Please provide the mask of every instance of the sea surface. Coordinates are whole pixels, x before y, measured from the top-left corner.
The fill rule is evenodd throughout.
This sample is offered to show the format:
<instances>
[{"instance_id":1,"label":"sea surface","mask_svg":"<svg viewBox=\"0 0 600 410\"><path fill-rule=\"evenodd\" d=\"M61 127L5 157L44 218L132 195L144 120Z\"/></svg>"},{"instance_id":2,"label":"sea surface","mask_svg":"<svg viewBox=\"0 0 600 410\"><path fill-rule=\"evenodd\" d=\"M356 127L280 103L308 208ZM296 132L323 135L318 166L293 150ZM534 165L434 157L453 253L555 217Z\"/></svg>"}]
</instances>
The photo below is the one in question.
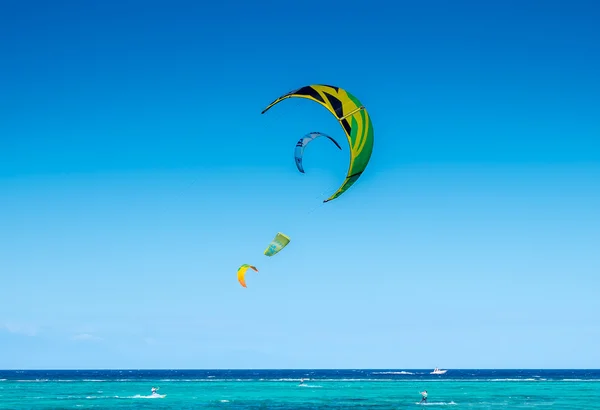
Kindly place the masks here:
<instances>
[{"instance_id":1,"label":"sea surface","mask_svg":"<svg viewBox=\"0 0 600 410\"><path fill-rule=\"evenodd\" d=\"M0 371L0 409L211 409L237 410L246 409L375 409L403 409L428 406L458 409L600 409L600 370L449 370L445 375L431 375L431 370L397 369L360 370L132 370ZM419 404L422 390L428 391L428 403ZM160 396L151 395L152 386L158 387ZM309 378L301 386L300 378Z\"/></svg>"}]
</instances>

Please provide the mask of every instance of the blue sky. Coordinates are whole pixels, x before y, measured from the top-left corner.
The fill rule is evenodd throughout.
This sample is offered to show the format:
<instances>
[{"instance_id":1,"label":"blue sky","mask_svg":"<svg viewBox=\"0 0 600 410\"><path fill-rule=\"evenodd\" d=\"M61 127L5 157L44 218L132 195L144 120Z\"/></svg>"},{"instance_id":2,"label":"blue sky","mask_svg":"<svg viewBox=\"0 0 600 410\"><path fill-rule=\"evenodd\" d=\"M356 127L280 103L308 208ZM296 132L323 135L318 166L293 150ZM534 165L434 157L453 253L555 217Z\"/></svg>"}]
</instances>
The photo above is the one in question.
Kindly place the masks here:
<instances>
[{"instance_id":1,"label":"blue sky","mask_svg":"<svg viewBox=\"0 0 600 410\"><path fill-rule=\"evenodd\" d=\"M303 1L299 2L237 2L226 0L204 6L199 2L35 2L5 1L0 11L0 368L456 368L599 368L600 256L600 77L600 7L594 1L414 2ZM371 162L359 182L336 201L320 204L342 182L348 164L348 145L341 152L325 139L314 141L306 151L304 176L295 169L293 153L296 140L309 131L322 131L343 142L341 128L325 109L307 100L287 100L261 116L260 111L279 95L311 83L333 84L348 89L365 103L374 123L375 145ZM274 258L261 254L278 230L292 237L291 244ZM247 274L247 290L237 284L236 269L243 263L255 264L261 272Z\"/></svg>"}]
</instances>

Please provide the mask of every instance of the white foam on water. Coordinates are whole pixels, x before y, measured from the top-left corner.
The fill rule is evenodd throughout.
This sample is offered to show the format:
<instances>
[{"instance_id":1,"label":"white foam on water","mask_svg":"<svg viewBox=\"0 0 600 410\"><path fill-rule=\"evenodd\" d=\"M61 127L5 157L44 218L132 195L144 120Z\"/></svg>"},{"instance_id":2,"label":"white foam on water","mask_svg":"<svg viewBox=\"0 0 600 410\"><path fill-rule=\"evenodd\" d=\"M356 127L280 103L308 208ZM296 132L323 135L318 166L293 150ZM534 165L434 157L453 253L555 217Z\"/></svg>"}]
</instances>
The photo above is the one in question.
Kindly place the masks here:
<instances>
[{"instance_id":1,"label":"white foam on water","mask_svg":"<svg viewBox=\"0 0 600 410\"><path fill-rule=\"evenodd\" d=\"M563 379L560 381L575 382L600 382L600 379Z\"/></svg>"},{"instance_id":2,"label":"white foam on water","mask_svg":"<svg viewBox=\"0 0 600 410\"><path fill-rule=\"evenodd\" d=\"M156 394L146 395L138 395L140 394L133 396L127 398L142 399L154 399L163 398L167 395Z\"/></svg>"},{"instance_id":3,"label":"white foam on water","mask_svg":"<svg viewBox=\"0 0 600 410\"><path fill-rule=\"evenodd\" d=\"M426 403L416 402L415 404L419 405L428 406L443 406L452 405L456 405L458 404L453 401L452 401L448 403L444 402L424 402Z\"/></svg>"}]
</instances>

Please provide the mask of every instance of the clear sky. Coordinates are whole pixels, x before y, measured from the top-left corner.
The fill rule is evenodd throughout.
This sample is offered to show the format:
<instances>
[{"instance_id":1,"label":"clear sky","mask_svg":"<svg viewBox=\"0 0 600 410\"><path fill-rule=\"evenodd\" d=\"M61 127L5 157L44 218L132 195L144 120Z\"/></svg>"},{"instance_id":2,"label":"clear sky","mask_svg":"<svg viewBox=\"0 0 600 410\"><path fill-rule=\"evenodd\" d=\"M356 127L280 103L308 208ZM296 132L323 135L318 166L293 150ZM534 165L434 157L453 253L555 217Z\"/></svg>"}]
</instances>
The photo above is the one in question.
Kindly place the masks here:
<instances>
[{"instance_id":1,"label":"clear sky","mask_svg":"<svg viewBox=\"0 0 600 410\"><path fill-rule=\"evenodd\" d=\"M600 50L600 5L594 1L325 1L321 0L250 2L224 0L208 3L193 1L6 1L0 7L0 368L542 368L600 368ZM311 83L335 84L355 94L370 111L375 131L374 153L364 175L348 192L328 204L320 203L342 183L348 163L348 147L338 123L323 107L304 99L286 100L262 116L259 112L281 94ZM342 143L342 151L323 138L306 149L305 174L298 173L292 157L296 140L309 131L326 132ZM271 259L261 253L279 230L293 238L289 246ZM260 273L249 272L246 290L237 283L236 270L243 262L256 265Z\"/></svg>"}]
</instances>

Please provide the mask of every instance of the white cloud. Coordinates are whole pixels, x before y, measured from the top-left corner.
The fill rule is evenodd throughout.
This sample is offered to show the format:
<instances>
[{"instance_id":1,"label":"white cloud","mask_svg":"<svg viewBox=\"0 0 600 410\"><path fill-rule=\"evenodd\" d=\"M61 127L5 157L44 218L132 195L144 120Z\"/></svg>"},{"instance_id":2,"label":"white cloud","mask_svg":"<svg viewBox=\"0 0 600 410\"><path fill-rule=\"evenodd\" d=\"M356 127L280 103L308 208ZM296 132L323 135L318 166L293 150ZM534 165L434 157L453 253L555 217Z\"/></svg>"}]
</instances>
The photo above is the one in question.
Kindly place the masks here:
<instances>
[{"instance_id":1,"label":"white cloud","mask_svg":"<svg viewBox=\"0 0 600 410\"><path fill-rule=\"evenodd\" d=\"M99 337L88 333L80 333L82 334L78 334L74 335L72 339L74 340L83 341L99 341L103 339Z\"/></svg>"},{"instance_id":2,"label":"white cloud","mask_svg":"<svg viewBox=\"0 0 600 410\"><path fill-rule=\"evenodd\" d=\"M3 323L0 327L4 329L8 332L13 334L17 334L29 336L35 336L38 334L38 330L35 326L23 324L9 323Z\"/></svg>"}]
</instances>

